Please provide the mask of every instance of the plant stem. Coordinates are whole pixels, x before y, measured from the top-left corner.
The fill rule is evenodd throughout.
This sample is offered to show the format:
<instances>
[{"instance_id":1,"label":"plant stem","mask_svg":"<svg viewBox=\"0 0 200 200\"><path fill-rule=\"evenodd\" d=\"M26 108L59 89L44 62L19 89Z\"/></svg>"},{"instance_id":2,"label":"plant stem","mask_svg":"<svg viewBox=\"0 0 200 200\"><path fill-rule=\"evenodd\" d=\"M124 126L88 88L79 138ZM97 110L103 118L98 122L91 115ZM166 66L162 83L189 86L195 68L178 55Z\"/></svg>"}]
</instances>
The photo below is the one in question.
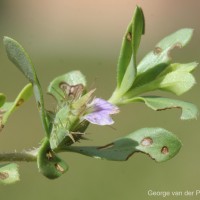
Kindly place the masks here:
<instances>
[{"instance_id":1,"label":"plant stem","mask_svg":"<svg viewBox=\"0 0 200 200\"><path fill-rule=\"evenodd\" d=\"M25 151L20 152L4 153L0 153L0 162L13 161L17 161L32 162L37 160L37 157L38 149L33 149L35 150Z\"/></svg>"}]
</instances>

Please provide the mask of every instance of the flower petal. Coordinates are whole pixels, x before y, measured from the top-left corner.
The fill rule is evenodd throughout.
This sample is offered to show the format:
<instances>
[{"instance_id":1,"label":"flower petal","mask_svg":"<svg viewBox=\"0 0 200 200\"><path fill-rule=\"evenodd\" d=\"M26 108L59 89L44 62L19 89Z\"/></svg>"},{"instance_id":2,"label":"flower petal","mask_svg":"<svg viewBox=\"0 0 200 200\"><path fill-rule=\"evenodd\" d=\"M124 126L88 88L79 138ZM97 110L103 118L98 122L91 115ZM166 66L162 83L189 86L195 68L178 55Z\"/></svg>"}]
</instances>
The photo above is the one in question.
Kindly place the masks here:
<instances>
[{"instance_id":1,"label":"flower petal","mask_svg":"<svg viewBox=\"0 0 200 200\"><path fill-rule=\"evenodd\" d=\"M105 111L110 114L114 114L119 112L119 108L116 106L110 103L103 99L99 98L95 98L92 102L91 105L96 113L96 111Z\"/></svg>"},{"instance_id":2,"label":"flower petal","mask_svg":"<svg viewBox=\"0 0 200 200\"><path fill-rule=\"evenodd\" d=\"M110 103L103 99L99 98L95 98L91 103L87 105L87 110L90 112L87 112L83 118L90 122L90 123L100 125L110 125L114 123L114 122L110 116L112 114L118 113L119 112L119 108L116 106Z\"/></svg>"},{"instance_id":3,"label":"flower petal","mask_svg":"<svg viewBox=\"0 0 200 200\"><path fill-rule=\"evenodd\" d=\"M98 111L100 112L95 112L85 115L84 118L85 119L91 123L93 124L102 125L110 125L114 123L114 122L108 113L103 111Z\"/></svg>"}]
</instances>

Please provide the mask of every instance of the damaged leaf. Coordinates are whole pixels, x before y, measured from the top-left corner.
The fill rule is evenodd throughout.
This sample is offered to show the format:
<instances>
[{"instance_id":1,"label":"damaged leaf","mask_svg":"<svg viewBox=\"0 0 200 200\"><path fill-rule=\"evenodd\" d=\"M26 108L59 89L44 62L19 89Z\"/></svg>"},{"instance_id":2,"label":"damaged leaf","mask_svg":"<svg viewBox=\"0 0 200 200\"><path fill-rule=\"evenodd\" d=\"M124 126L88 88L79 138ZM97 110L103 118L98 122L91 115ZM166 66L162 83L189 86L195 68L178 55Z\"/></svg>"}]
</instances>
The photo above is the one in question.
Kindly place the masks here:
<instances>
[{"instance_id":1,"label":"damaged leaf","mask_svg":"<svg viewBox=\"0 0 200 200\"><path fill-rule=\"evenodd\" d=\"M139 46L142 34L144 34L144 27L145 25L143 12L141 8L140 7L136 7L133 18L128 27L123 39L121 50L119 57L118 65L117 80L117 86L119 90L118 92L121 94L125 93L131 86L132 85L136 75L136 56Z\"/></svg>"},{"instance_id":2,"label":"damaged leaf","mask_svg":"<svg viewBox=\"0 0 200 200\"><path fill-rule=\"evenodd\" d=\"M81 95L86 85L86 80L83 74L79 71L73 71L55 78L50 84L48 88L48 93L55 97L58 102L58 103L63 102L63 101L65 98L69 98L70 95L73 95L75 99L77 97L75 96Z\"/></svg>"},{"instance_id":3,"label":"damaged leaf","mask_svg":"<svg viewBox=\"0 0 200 200\"><path fill-rule=\"evenodd\" d=\"M11 184L16 182L19 181L19 178L18 165L14 163L9 163L7 164L1 164L0 167L0 183L7 184Z\"/></svg>"},{"instance_id":4,"label":"damaged leaf","mask_svg":"<svg viewBox=\"0 0 200 200\"><path fill-rule=\"evenodd\" d=\"M14 102L5 102L1 108L0 109L1 123L1 127L4 127L10 115L15 111L26 101L31 97L33 89L32 88L32 84L30 83L31 84L27 84L21 91L18 95Z\"/></svg>"},{"instance_id":5,"label":"damaged leaf","mask_svg":"<svg viewBox=\"0 0 200 200\"><path fill-rule=\"evenodd\" d=\"M172 133L164 129L160 128L143 128L132 133L124 137L120 138L109 144L104 146L97 147L93 147L81 146L83 147L75 146L63 147L62 151L69 151L78 153L96 158L117 161L125 161L129 159L135 152L139 152L144 153L148 155L157 162L161 162L169 160L177 154L182 146L180 140Z\"/></svg>"},{"instance_id":6,"label":"damaged leaf","mask_svg":"<svg viewBox=\"0 0 200 200\"><path fill-rule=\"evenodd\" d=\"M141 97L138 97L134 98L128 102L143 102L150 108L157 111L160 111L168 109L177 108L181 109L182 112L180 117L182 120L197 119L198 114L198 110L197 106L191 103L173 99L161 97L155 96L145 96Z\"/></svg>"},{"instance_id":7,"label":"damaged leaf","mask_svg":"<svg viewBox=\"0 0 200 200\"><path fill-rule=\"evenodd\" d=\"M170 57L171 50L173 50L175 48L181 48L183 47L189 42L191 38L193 33L193 29L185 28L183 29L181 29L175 32L161 40L155 47L154 51L152 51L145 56L139 64L137 68L138 74L139 75L162 63L169 63L170 60L171 62L171 55Z\"/></svg>"},{"instance_id":8,"label":"damaged leaf","mask_svg":"<svg viewBox=\"0 0 200 200\"><path fill-rule=\"evenodd\" d=\"M68 170L68 165L51 150L48 139L45 139L42 144L39 151L37 159L37 162L39 170L44 176L50 179L54 179L59 177L63 174Z\"/></svg>"}]
</instances>

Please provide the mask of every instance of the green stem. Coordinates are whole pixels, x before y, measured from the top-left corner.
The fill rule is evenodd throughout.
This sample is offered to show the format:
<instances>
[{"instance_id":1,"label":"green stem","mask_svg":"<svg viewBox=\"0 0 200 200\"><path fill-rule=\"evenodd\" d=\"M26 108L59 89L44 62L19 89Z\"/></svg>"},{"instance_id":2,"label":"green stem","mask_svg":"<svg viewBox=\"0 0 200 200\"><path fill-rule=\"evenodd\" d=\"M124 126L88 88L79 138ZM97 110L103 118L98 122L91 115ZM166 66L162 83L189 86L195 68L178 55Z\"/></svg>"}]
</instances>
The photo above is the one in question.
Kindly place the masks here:
<instances>
[{"instance_id":1,"label":"green stem","mask_svg":"<svg viewBox=\"0 0 200 200\"><path fill-rule=\"evenodd\" d=\"M120 90L115 89L115 90L112 95L108 101L109 102L115 105L119 105L122 104L122 97L123 95L118 91Z\"/></svg>"},{"instance_id":2,"label":"green stem","mask_svg":"<svg viewBox=\"0 0 200 200\"><path fill-rule=\"evenodd\" d=\"M0 162L13 161L17 161L32 162L37 160L37 157L38 149L34 149L36 150L26 151L19 152L5 153L0 153Z\"/></svg>"},{"instance_id":3,"label":"green stem","mask_svg":"<svg viewBox=\"0 0 200 200\"><path fill-rule=\"evenodd\" d=\"M156 80L155 80L150 83L142 85L138 87L132 88L127 92L124 94L123 95L121 94L119 89L116 89L113 94L108 101L113 104L119 106L133 101L130 100L136 98L142 94L159 89L159 85L161 81L162 80L158 79Z\"/></svg>"}]
</instances>

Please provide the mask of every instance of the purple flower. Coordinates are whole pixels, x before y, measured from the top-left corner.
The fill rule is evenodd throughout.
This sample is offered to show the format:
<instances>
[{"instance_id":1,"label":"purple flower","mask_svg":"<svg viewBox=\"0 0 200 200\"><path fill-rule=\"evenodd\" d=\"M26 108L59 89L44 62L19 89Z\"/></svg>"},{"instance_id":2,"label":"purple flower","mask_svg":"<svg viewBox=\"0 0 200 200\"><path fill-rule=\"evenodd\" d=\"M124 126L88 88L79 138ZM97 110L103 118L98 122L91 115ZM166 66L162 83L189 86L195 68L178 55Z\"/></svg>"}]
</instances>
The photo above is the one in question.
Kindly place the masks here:
<instances>
[{"instance_id":1,"label":"purple flower","mask_svg":"<svg viewBox=\"0 0 200 200\"><path fill-rule=\"evenodd\" d=\"M110 125L114 123L114 122L110 116L110 115L115 114L119 112L119 108L116 106L110 103L103 99L99 98L95 98L91 103L87 105L88 111L84 118L85 119L91 123L93 124L102 125Z\"/></svg>"}]
</instances>

